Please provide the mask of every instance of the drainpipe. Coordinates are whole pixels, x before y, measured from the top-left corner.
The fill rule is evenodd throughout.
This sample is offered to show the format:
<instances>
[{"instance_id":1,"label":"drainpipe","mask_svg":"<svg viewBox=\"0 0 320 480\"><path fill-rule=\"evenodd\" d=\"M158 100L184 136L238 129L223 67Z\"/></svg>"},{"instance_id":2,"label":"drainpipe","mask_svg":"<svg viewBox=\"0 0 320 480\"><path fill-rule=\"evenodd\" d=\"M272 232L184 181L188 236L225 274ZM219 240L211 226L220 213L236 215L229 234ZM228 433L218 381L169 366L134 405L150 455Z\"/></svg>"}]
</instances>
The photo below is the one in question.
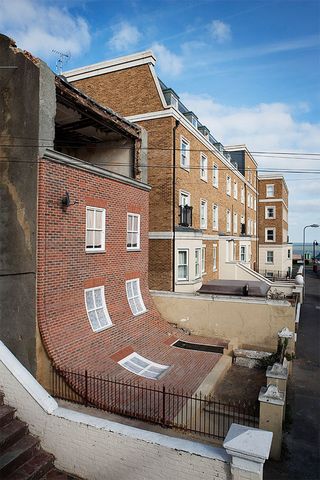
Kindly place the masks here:
<instances>
[{"instance_id":1,"label":"drainpipe","mask_svg":"<svg viewBox=\"0 0 320 480\"><path fill-rule=\"evenodd\" d=\"M180 120L176 120L175 126L173 128L173 164L172 187L172 230L173 234L172 245L172 291L175 292L175 248L176 244L175 229L175 211L176 181L176 131L180 124Z\"/></svg>"}]
</instances>

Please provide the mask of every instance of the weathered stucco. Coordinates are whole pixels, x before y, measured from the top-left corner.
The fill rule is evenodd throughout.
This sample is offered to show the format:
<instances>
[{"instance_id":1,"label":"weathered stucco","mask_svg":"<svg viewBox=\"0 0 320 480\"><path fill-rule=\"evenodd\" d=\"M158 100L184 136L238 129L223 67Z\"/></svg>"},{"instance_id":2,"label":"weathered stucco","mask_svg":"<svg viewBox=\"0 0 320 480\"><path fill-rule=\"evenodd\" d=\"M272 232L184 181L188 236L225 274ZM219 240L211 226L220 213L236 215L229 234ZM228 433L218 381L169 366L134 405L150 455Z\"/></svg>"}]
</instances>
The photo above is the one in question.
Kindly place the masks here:
<instances>
[{"instance_id":1,"label":"weathered stucco","mask_svg":"<svg viewBox=\"0 0 320 480\"><path fill-rule=\"evenodd\" d=\"M277 347L278 333L285 325L294 332L295 316L295 308L287 301L257 300L228 299L227 297L215 298L193 295L153 292L153 299L157 308L163 317L168 321L175 324L179 327L186 329L194 335L217 337L227 340L237 338L239 347L259 349L257 350L275 351Z\"/></svg>"}]
</instances>

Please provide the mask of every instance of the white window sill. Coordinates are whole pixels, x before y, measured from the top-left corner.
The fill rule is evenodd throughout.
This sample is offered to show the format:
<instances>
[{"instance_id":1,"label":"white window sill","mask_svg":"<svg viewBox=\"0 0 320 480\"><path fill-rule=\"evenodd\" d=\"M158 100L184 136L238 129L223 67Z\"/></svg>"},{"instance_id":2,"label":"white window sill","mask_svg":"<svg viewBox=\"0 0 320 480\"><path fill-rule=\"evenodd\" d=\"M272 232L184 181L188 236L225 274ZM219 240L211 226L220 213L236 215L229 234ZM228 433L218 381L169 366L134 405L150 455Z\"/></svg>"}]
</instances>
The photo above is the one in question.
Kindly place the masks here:
<instances>
[{"instance_id":1,"label":"white window sill","mask_svg":"<svg viewBox=\"0 0 320 480\"><path fill-rule=\"evenodd\" d=\"M180 164L181 169L186 170L184 171L190 172L190 167L184 166Z\"/></svg>"},{"instance_id":2,"label":"white window sill","mask_svg":"<svg viewBox=\"0 0 320 480\"><path fill-rule=\"evenodd\" d=\"M85 249L85 253L90 253L88 254L95 253L105 253L106 251L106 249Z\"/></svg>"},{"instance_id":3,"label":"white window sill","mask_svg":"<svg viewBox=\"0 0 320 480\"><path fill-rule=\"evenodd\" d=\"M111 324L106 326L105 326L98 329L94 329L96 330L92 329L92 330L94 333L98 333L102 331L106 330L114 326L115 325Z\"/></svg>"},{"instance_id":4,"label":"white window sill","mask_svg":"<svg viewBox=\"0 0 320 480\"><path fill-rule=\"evenodd\" d=\"M141 248L128 248L127 246L127 251L130 252L140 252L142 251Z\"/></svg>"},{"instance_id":5,"label":"white window sill","mask_svg":"<svg viewBox=\"0 0 320 480\"><path fill-rule=\"evenodd\" d=\"M213 184L213 187L218 189L219 185L218 187L218 183L217 185Z\"/></svg>"},{"instance_id":6,"label":"white window sill","mask_svg":"<svg viewBox=\"0 0 320 480\"><path fill-rule=\"evenodd\" d=\"M136 317L141 315L149 311L147 310L149 309L146 309L140 312L136 313L134 313L132 311L133 316L134 316Z\"/></svg>"},{"instance_id":7,"label":"white window sill","mask_svg":"<svg viewBox=\"0 0 320 480\"><path fill-rule=\"evenodd\" d=\"M213 272L217 272L217 268L215 268L214 267Z\"/></svg>"},{"instance_id":8,"label":"white window sill","mask_svg":"<svg viewBox=\"0 0 320 480\"><path fill-rule=\"evenodd\" d=\"M275 240L267 240L266 238L265 242L271 243L275 243Z\"/></svg>"},{"instance_id":9,"label":"white window sill","mask_svg":"<svg viewBox=\"0 0 320 480\"><path fill-rule=\"evenodd\" d=\"M208 179L204 177L200 177L200 181L201 180L207 183L208 181Z\"/></svg>"}]
</instances>

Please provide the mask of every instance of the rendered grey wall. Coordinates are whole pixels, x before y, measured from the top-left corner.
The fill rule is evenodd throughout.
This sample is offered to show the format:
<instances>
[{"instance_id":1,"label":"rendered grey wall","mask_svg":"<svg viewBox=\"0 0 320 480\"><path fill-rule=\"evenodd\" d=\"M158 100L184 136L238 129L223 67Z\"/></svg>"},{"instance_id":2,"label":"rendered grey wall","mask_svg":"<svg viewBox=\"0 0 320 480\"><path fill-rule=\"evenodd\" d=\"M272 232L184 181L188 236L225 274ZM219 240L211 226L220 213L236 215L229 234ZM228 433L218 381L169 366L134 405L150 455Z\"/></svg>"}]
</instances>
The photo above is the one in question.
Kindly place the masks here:
<instances>
[{"instance_id":1,"label":"rendered grey wall","mask_svg":"<svg viewBox=\"0 0 320 480\"><path fill-rule=\"evenodd\" d=\"M25 366L34 374L36 369L36 246L37 198L37 163L39 156L39 135L44 145L51 144L50 131L52 136L52 123L45 129L46 122L40 118L40 70L50 70L38 61L28 57L12 45L8 37L0 35L0 65L5 68L0 68L0 231L0 338ZM49 112L44 109L43 116L48 117ZM43 98L42 103L48 103Z\"/></svg>"}]
</instances>

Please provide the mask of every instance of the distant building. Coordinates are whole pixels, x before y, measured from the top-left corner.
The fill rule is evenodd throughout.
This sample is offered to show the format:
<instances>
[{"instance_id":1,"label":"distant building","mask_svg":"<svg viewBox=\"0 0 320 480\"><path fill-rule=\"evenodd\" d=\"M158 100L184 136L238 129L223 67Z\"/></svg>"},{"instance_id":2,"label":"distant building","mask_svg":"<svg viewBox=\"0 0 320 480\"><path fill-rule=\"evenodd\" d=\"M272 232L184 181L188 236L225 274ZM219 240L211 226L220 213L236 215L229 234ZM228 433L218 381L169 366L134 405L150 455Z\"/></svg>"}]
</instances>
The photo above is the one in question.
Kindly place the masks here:
<instances>
[{"instance_id":1,"label":"distant building","mask_svg":"<svg viewBox=\"0 0 320 480\"><path fill-rule=\"evenodd\" d=\"M292 245L289 241L288 230L288 189L284 177L279 175L259 175L259 209L258 213L259 247L259 272L265 276L271 278L284 278L291 275L292 269Z\"/></svg>"}]
</instances>

